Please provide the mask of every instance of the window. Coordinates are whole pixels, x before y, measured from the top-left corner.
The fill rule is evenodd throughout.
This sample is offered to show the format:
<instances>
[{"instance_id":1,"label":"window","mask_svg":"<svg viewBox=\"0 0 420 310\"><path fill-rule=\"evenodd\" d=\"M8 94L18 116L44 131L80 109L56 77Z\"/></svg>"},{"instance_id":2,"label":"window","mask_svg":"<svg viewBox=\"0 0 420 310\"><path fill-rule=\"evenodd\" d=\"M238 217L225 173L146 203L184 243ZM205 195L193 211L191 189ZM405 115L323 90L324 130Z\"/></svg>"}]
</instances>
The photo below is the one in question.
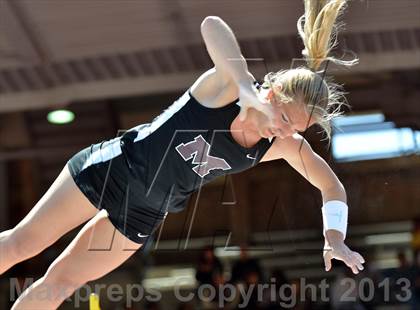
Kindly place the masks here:
<instances>
[{"instance_id":1,"label":"window","mask_svg":"<svg viewBox=\"0 0 420 310\"><path fill-rule=\"evenodd\" d=\"M332 151L334 159L339 162L343 162L396 157L420 153L420 132L407 128L396 128L394 122L385 122L385 116L381 113L372 113L370 114L356 115L339 117L333 121Z\"/></svg>"}]
</instances>

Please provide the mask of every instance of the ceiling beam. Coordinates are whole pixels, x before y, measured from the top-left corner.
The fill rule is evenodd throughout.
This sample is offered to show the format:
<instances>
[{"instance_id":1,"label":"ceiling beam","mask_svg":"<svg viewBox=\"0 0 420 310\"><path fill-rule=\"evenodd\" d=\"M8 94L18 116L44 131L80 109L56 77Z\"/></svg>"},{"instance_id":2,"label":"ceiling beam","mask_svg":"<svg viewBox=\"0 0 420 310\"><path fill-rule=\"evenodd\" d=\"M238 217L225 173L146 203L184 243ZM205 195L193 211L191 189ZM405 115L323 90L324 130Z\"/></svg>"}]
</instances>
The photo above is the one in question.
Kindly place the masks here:
<instances>
[{"instance_id":1,"label":"ceiling beam","mask_svg":"<svg viewBox=\"0 0 420 310\"><path fill-rule=\"evenodd\" d=\"M48 63L51 58L50 54L40 33L36 26L32 23L27 11L25 10L20 1L2 0L0 17L7 22L2 22L2 29L12 44L16 51L16 57L20 59L23 64L33 64Z\"/></svg>"},{"instance_id":2,"label":"ceiling beam","mask_svg":"<svg viewBox=\"0 0 420 310\"><path fill-rule=\"evenodd\" d=\"M182 73L155 75L151 75L128 79L105 80L71 84L66 86L60 86L47 90L31 91L15 93L6 93L0 95L0 112L17 111L38 109L48 107L53 107L59 104L68 103L78 101L102 99L144 95L178 91L182 91L188 89L201 72L184 72ZM395 53L384 53L372 55L366 54L360 54L359 57L361 63L348 71L339 70L330 65L330 74L337 75L349 75L390 70L397 70L403 68L420 68L420 50L415 50ZM261 78L266 72L265 65L252 63L250 66L250 70L255 76ZM290 68L290 62L288 63L278 63L268 64L268 70L273 71L283 68Z\"/></svg>"}]
</instances>

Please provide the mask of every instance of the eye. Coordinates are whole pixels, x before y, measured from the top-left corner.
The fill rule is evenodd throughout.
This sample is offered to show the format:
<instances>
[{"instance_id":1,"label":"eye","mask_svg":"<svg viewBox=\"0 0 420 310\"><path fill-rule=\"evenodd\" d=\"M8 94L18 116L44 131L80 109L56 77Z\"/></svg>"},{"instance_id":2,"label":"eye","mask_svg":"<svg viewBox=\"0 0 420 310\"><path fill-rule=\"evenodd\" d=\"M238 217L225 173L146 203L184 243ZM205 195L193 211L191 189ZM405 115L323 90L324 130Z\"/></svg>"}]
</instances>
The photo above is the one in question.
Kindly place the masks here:
<instances>
[{"instance_id":1,"label":"eye","mask_svg":"<svg viewBox=\"0 0 420 310\"><path fill-rule=\"evenodd\" d=\"M289 121L287 117L286 117L284 113L281 114L283 120L285 123L289 123Z\"/></svg>"}]
</instances>

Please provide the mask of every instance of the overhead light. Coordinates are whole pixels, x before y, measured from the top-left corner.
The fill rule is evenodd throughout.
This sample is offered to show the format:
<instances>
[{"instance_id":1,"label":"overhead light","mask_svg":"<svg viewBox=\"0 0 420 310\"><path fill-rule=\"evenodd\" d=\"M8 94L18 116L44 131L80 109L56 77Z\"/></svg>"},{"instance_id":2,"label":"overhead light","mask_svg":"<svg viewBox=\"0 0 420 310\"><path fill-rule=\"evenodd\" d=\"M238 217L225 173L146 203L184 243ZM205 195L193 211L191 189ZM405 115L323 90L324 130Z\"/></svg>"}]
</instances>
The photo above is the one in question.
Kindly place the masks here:
<instances>
[{"instance_id":1,"label":"overhead light","mask_svg":"<svg viewBox=\"0 0 420 310\"><path fill-rule=\"evenodd\" d=\"M239 257L240 253L240 247L238 246L232 246L228 247L219 247L215 248L215 252L214 250L216 256L221 258L232 257Z\"/></svg>"},{"instance_id":2,"label":"overhead light","mask_svg":"<svg viewBox=\"0 0 420 310\"><path fill-rule=\"evenodd\" d=\"M174 287L178 287L184 289L190 289L196 287L195 270L194 268L176 268L166 272L165 268L154 268L155 276L152 275L154 274L153 270L146 271L146 276L143 280L142 285L147 289L168 290Z\"/></svg>"},{"instance_id":3,"label":"overhead light","mask_svg":"<svg viewBox=\"0 0 420 310\"><path fill-rule=\"evenodd\" d=\"M397 128L393 122L385 121L385 116L381 113L370 113L339 117L333 121L334 129L332 139L332 152L334 159L338 162L388 158L410 155L420 153L420 132L407 128Z\"/></svg>"},{"instance_id":4,"label":"overhead light","mask_svg":"<svg viewBox=\"0 0 420 310\"><path fill-rule=\"evenodd\" d=\"M72 111L65 109L58 109L60 110L55 110L48 113L47 118L48 121L53 124L65 124L69 123L73 121L75 117L75 115Z\"/></svg>"},{"instance_id":5,"label":"overhead light","mask_svg":"<svg viewBox=\"0 0 420 310\"><path fill-rule=\"evenodd\" d=\"M339 128L345 126L363 125L370 124L381 123L385 121L385 117L383 113L379 112L376 112L372 113L358 114L347 116L341 116L336 118L332 120L333 126Z\"/></svg>"},{"instance_id":6,"label":"overhead light","mask_svg":"<svg viewBox=\"0 0 420 310\"><path fill-rule=\"evenodd\" d=\"M404 232L400 233L394 233L384 234L370 235L365 237L365 240L366 244L371 245L377 245L396 244L403 243L407 244L411 243L412 239L412 234L409 232Z\"/></svg>"},{"instance_id":7,"label":"overhead light","mask_svg":"<svg viewBox=\"0 0 420 310\"><path fill-rule=\"evenodd\" d=\"M332 150L334 158L338 161L349 161L375 159L396 157L414 154L419 151L419 145L417 145L415 136L419 134L409 128L398 128L396 129L389 129L361 132L355 132L333 135L332 140Z\"/></svg>"}]
</instances>

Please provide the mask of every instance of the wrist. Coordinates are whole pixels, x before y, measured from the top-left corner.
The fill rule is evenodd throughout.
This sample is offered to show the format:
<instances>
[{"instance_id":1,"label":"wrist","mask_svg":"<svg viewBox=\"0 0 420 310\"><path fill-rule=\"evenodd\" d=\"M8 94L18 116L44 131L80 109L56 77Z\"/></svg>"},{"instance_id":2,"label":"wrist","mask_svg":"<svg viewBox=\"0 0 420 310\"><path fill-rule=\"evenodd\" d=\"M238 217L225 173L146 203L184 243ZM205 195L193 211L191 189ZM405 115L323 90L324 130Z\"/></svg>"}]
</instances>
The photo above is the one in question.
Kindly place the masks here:
<instances>
[{"instance_id":1,"label":"wrist","mask_svg":"<svg viewBox=\"0 0 420 310\"><path fill-rule=\"evenodd\" d=\"M336 249L344 245L344 237L342 233L336 230L327 230L325 233L325 246L328 246L332 248Z\"/></svg>"},{"instance_id":2,"label":"wrist","mask_svg":"<svg viewBox=\"0 0 420 310\"><path fill-rule=\"evenodd\" d=\"M330 232L330 238L334 238L334 243L336 239L341 239L342 242L345 239L347 230L348 210L347 204L342 201L336 200L332 200L327 202L326 202L322 208L323 223L324 229L324 235L327 239L327 232ZM335 231L337 233L332 233ZM331 242L331 240L328 241Z\"/></svg>"},{"instance_id":3,"label":"wrist","mask_svg":"<svg viewBox=\"0 0 420 310\"><path fill-rule=\"evenodd\" d=\"M328 241L326 241L324 245L324 249L331 250L339 250L343 249L346 246L344 242L339 242L331 244L330 245Z\"/></svg>"}]
</instances>

